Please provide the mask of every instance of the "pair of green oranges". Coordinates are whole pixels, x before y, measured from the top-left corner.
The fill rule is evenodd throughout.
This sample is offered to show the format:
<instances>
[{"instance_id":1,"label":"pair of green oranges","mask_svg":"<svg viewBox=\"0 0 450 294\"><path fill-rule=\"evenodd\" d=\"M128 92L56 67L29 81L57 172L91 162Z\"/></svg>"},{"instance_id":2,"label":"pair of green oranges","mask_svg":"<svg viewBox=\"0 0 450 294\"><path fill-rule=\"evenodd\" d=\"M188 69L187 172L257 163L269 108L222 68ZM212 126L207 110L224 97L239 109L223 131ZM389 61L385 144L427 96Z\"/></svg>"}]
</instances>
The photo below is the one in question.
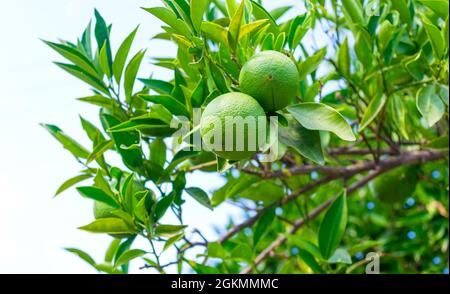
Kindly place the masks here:
<instances>
[{"instance_id":1,"label":"pair of green oranges","mask_svg":"<svg viewBox=\"0 0 450 294\"><path fill-rule=\"evenodd\" d=\"M253 145L249 145L247 141L248 136L257 137L259 124L257 123L259 118L266 118L266 113L272 113L285 107L290 104L297 94L299 89L299 73L296 65L288 56L276 51L263 51L256 54L245 63L241 70L239 78L239 90L242 92L232 92L224 94L214 99L208 104L203 112L200 125L200 132L204 141L209 141L214 133L221 133L222 137L222 141L216 149L211 148L216 155L222 158L235 161L245 159L250 157L257 152ZM226 118L244 118L245 120L252 119L256 122L256 128L250 130L246 128L241 136L237 135L236 130L226 131ZM231 146L224 146L228 139L233 142ZM237 148L237 140L243 140L240 148ZM218 132L217 128L218 124L222 127ZM256 134L248 134L249 131L256 132ZM256 145L256 148L261 147Z\"/></svg>"}]
</instances>

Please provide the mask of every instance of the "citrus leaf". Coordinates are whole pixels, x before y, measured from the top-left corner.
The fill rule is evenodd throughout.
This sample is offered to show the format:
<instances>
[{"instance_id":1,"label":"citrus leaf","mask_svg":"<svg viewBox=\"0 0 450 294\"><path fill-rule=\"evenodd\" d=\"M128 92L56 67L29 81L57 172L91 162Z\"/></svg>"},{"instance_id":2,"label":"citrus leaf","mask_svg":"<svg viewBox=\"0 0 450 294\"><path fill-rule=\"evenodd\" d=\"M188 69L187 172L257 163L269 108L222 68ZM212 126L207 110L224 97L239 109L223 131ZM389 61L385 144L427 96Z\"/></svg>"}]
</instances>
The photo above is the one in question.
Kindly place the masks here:
<instances>
[{"instance_id":1,"label":"citrus leaf","mask_svg":"<svg viewBox=\"0 0 450 294\"><path fill-rule=\"evenodd\" d=\"M48 132L62 144L64 148L71 152L75 157L83 158L86 159L90 152L73 139L67 135L60 129L57 126L48 124L41 124L41 126L45 128Z\"/></svg>"},{"instance_id":2,"label":"citrus leaf","mask_svg":"<svg viewBox=\"0 0 450 294\"><path fill-rule=\"evenodd\" d=\"M88 198L105 203L113 207L118 208L119 206L115 199L114 199L100 188L88 186L83 186L85 187L77 187L77 191L84 197Z\"/></svg>"},{"instance_id":3,"label":"citrus leaf","mask_svg":"<svg viewBox=\"0 0 450 294\"><path fill-rule=\"evenodd\" d=\"M102 218L96 220L89 224L78 228L89 232L96 233L120 234L135 234L136 230L130 227L126 222L119 218Z\"/></svg>"},{"instance_id":4,"label":"citrus leaf","mask_svg":"<svg viewBox=\"0 0 450 294\"><path fill-rule=\"evenodd\" d=\"M416 101L417 108L422 115L425 119L429 128L441 119L445 112L445 106L439 96L435 94L435 89L434 85L429 85L429 86L422 88L417 92Z\"/></svg>"},{"instance_id":5,"label":"citrus leaf","mask_svg":"<svg viewBox=\"0 0 450 294\"><path fill-rule=\"evenodd\" d=\"M288 112L292 114L295 119L304 127L311 130L320 130L332 132L342 139L348 141L353 141L356 139L351 128L342 115L331 107L321 103L312 103L307 102L287 107Z\"/></svg>"},{"instance_id":6,"label":"citrus leaf","mask_svg":"<svg viewBox=\"0 0 450 294\"><path fill-rule=\"evenodd\" d=\"M121 78L123 70L130 48L135 36L138 29L138 27L136 27L126 38L122 43L119 48L114 59L114 61L112 67L113 74L115 79L118 85L119 84L120 85Z\"/></svg>"},{"instance_id":7,"label":"citrus leaf","mask_svg":"<svg viewBox=\"0 0 450 294\"><path fill-rule=\"evenodd\" d=\"M197 187L189 187L191 188L186 188L185 191L193 198L202 205L211 210L213 210L210 199L209 198L207 193L201 189Z\"/></svg>"},{"instance_id":8,"label":"citrus leaf","mask_svg":"<svg viewBox=\"0 0 450 294\"><path fill-rule=\"evenodd\" d=\"M329 259L333 255L341 240L344 234L347 222L347 206L346 193L344 190L334 201L328 209L321 223L318 236L320 251L324 259Z\"/></svg>"},{"instance_id":9,"label":"citrus leaf","mask_svg":"<svg viewBox=\"0 0 450 294\"><path fill-rule=\"evenodd\" d=\"M139 249L131 249L129 250L124 252L116 261L114 265L116 267L129 263L130 261L134 259L142 256L146 254L147 252L143 250Z\"/></svg>"},{"instance_id":10,"label":"citrus leaf","mask_svg":"<svg viewBox=\"0 0 450 294\"><path fill-rule=\"evenodd\" d=\"M64 250L65 250L74 254L75 254L89 264L94 267L96 266L96 263L94 259L87 253L79 249L73 248L64 248Z\"/></svg>"},{"instance_id":11,"label":"citrus leaf","mask_svg":"<svg viewBox=\"0 0 450 294\"><path fill-rule=\"evenodd\" d=\"M377 116L379 113L383 108L385 104L387 99L385 95L377 95L369 104L366 110L365 111L360 124L359 132L363 131Z\"/></svg>"}]
</instances>

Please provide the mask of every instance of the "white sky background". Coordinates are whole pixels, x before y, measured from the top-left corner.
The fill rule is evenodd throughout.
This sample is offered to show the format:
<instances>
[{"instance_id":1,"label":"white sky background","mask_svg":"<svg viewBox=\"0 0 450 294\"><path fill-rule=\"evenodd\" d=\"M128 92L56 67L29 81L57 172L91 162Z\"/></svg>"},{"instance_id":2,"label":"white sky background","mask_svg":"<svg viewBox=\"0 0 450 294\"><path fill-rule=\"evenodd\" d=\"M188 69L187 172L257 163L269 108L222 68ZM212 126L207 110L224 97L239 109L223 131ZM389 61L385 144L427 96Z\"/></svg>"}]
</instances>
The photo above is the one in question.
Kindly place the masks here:
<instances>
[{"instance_id":1,"label":"white sky background","mask_svg":"<svg viewBox=\"0 0 450 294\"><path fill-rule=\"evenodd\" d=\"M75 100L75 98L90 95L89 86L66 73L50 62L55 60L62 61L59 55L41 42L38 38L54 41L60 38L72 41L79 37L93 14L93 9L97 8L108 23L113 23L112 34L112 46L115 51L123 39L140 23L140 27L132 48L132 53L142 48L148 48L147 57L166 57L175 55L174 47L167 42L149 40L152 36L161 31L159 20L139 8L160 5L160 1L88 0L46 0L32 1L16 0L0 2L0 29L2 40L0 47L0 124L2 128L0 146L0 273L96 273L93 269L79 258L63 250L63 246L81 248L91 254L97 261L101 261L111 238L107 236L86 233L75 228L93 221L92 202L79 196L73 188L55 199L51 197L63 181L77 174L81 167L67 151L42 128L38 124L42 122L55 124L87 147L92 147L80 125L79 114L98 125L98 108ZM215 239L214 225L223 226L231 216L238 221L241 217L239 210L230 205L224 205L212 213L186 196L187 204L184 208L185 221L189 228L201 228L209 238ZM214 174L198 173L188 179L188 186L197 186L209 191L221 185L221 179ZM142 67L139 76L145 77L153 72L155 78L167 79L172 77L171 73L149 65L147 60ZM265 1L268 8L301 2L294 0ZM142 272L137 269L143 262L136 261L131 263L131 272ZM147 243L135 243L148 249ZM304 12L298 9L290 14Z\"/></svg>"}]
</instances>

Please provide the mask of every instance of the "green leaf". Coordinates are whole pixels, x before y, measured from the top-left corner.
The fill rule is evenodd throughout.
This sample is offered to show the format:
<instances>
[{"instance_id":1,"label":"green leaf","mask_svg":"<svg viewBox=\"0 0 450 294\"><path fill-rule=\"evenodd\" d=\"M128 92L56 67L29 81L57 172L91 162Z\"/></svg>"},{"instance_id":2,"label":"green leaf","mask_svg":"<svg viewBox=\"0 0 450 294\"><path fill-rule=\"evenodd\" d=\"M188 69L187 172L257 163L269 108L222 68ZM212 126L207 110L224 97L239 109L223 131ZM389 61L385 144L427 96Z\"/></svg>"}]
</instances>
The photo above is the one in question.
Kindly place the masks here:
<instances>
[{"instance_id":1,"label":"green leaf","mask_svg":"<svg viewBox=\"0 0 450 294\"><path fill-rule=\"evenodd\" d=\"M201 26L203 18L203 16L207 7L209 3L208 0L191 0L190 3L190 11L192 22L196 31L200 31Z\"/></svg>"},{"instance_id":2,"label":"green leaf","mask_svg":"<svg viewBox=\"0 0 450 294\"><path fill-rule=\"evenodd\" d=\"M262 20L258 20L251 23L242 25L239 36L239 39L241 39L253 33L253 32L257 32L257 31L265 26L268 22L267 18Z\"/></svg>"},{"instance_id":3,"label":"green leaf","mask_svg":"<svg viewBox=\"0 0 450 294\"><path fill-rule=\"evenodd\" d=\"M429 128L439 121L445 112L445 106L444 104L437 94L435 94L435 85L431 85L422 88L417 92L416 101L417 108L422 115L425 119Z\"/></svg>"},{"instance_id":4,"label":"green leaf","mask_svg":"<svg viewBox=\"0 0 450 294\"><path fill-rule=\"evenodd\" d=\"M363 65L366 70L370 68L372 64L373 56L370 43L369 44L367 40L360 31L357 35L354 50L355 48L355 53L358 59Z\"/></svg>"},{"instance_id":5,"label":"green leaf","mask_svg":"<svg viewBox=\"0 0 450 294\"><path fill-rule=\"evenodd\" d=\"M329 263L337 263L352 264L351 256L349 254L345 249L339 248L334 253L327 261Z\"/></svg>"},{"instance_id":6,"label":"green leaf","mask_svg":"<svg viewBox=\"0 0 450 294\"><path fill-rule=\"evenodd\" d=\"M280 18L292 8L294 6L280 6L282 7L278 7L270 11L270 15L272 16L274 20L278 20Z\"/></svg>"},{"instance_id":7,"label":"green leaf","mask_svg":"<svg viewBox=\"0 0 450 294\"><path fill-rule=\"evenodd\" d=\"M164 251L171 247L173 245L177 242L181 240L184 236L184 233L180 233L182 234L179 234L169 238L164 245L163 250Z\"/></svg>"},{"instance_id":8,"label":"green leaf","mask_svg":"<svg viewBox=\"0 0 450 294\"><path fill-rule=\"evenodd\" d=\"M105 42L101 48L100 51L99 56L99 60L100 66L103 72L104 73L105 73L108 78L111 78L111 71L108 58L107 55L107 43Z\"/></svg>"},{"instance_id":9,"label":"green leaf","mask_svg":"<svg viewBox=\"0 0 450 294\"><path fill-rule=\"evenodd\" d=\"M112 61L112 57L109 38L109 31L108 26L107 26L105 21L98 11L95 8L94 12L96 20L96 24L94 29L95 37L97 42L98 48L101 48L106 42L106 52L109 66L111 67Z\"/></svg>"},{"instance_id":10,"label":"green leaf","mask_svg":"<svg viewBox=\"0 0 450 294\"><path fill-rule=\"evenodd\" d=\"M207 38L220 44L222 44L228 47L228 31L223 27L217 24L210 22L203 22L201 26L201 29Z\"/></svg>"},{"instance_id":11,"label":"green leaf","mask_svg":"<svg viewBox=\"0 0 450 294\"><path fill-rule=\"evenodd\" d=\"M112 105L116 105L116 102L113 100L100 95L94 95L92 96L77 98L77 100L88 103L103 107L107 109L110 109L114 106Z\"/></svg>"},{"instance_id":12,"label":"green leaf","mask_svg":"<svg viewBox=\"0 0 450 294\"><path fill-rule=\"evenodd\" d=\"M163 94L170 95L175 87L170 83L165 81L153 79L137 79L140 81L147 87L159 93L159 94Z\"/></svg>"},{"instance_id":13,"label":"green leaf","mask_svg":"<svg viewBox=\"0 0 450 294\"><path fill-rule=\"evenodd\" d=\"M174 200L175 193L171 193L168 195L163 197L157 202L155 210L155 220L157 221L161 219L164 215L167 210L173 202Z\"/></svg>"},{"instance_id":14,"label":"green leaf","mask_svg":"<svg viewBox=\"0 0 450 294\"><path fill-rule=\"evenodd\" d=\"M419 2L423 4L429 8L438 15L444 19L448 17L449 11L449 1L447 0L418 0Z\"/></svg>"},{"instance_id":15,"label":"green leaf","mask_svg":"<svg viewBox=\"0 0 450 294\"><path fill-rule=\"evenodd\" d=\"M226 257L227 253L225 249L223 247L219 242L209 242L207 246L207 253L209 257L218 258L224 259Z\"/></svg>"},{"instance_id":16,"label":"green leaf","mask_svg":"<svg viewBox=\"0 0 450 294\"><path fill-rule=\"evenodd\" d=\"M88 174L80 174L82 175L78 175L67 180L59 187L55 194L55 196L59 195L59 194L76 184L87 179L92 177L92 175Z\"/></svg>"},{"instance_id":17,"label":"green leaf","mask_svg":"<svg viewBox=\"0 0 450 294\"><path fill-rule=\"evenodd\" d=\"M133 170L139 169L143 167L143 162L142 153L140 150L132 149L124 149L120 146L131 146L140 142L140 136L138 132L113 132L109 134L115 140L116 147L122 158L122 159L126 166ZM113 116L109 115L105 113L101 113L101 117L106 129L114 128L113 127L120 124L120 121Z\"/></svg>"},{"instance_id":18,"label":"green leaf","mask_svg":"<svg viewBox=\"0 0 450 294\"><path fill-rule=\"evenodd\" d=\"M237 10L238 10L238 5L237 5L235 0L226 0L226 6L228 14L228 15L230 18L234 16L235 15ZM244 2L243 0L242 2Z\"/></svg>"},{"instance_id":19,"label":"green leaf","mask_svg":"<svg viewBox=\"0 0 450 294\"><path fill-rule=\"evenodd\" d=\"M184 231L184 229L188 226L182 225L171 225L161 224L156 227L155 232L156 235L166 237L171 237L175 235L179 234Z\"/></svg>"},{"instance_id":20,"label":"green leaf","mask_svg":"<svg viewBox=\"0 0 450 294\"><path fill-rule=\"evenodd\" d=\"M387 98L385 95L381 94L374 97L367 107L361 120L359 131L360 132L364 130L377 116L383 108L386 102Z\"/></svg>"},{"instance_id":21,"label":"green leaf","mask_svg":"<svg viewBox=\"0 0 450 294\"><path fill-rule=\"evenodd\" d=\"M355 141L355 137L350 126L342 115L331 107L321 103L301 103L287 107L288 112L292 114L295 119L304 127L311 130L320 130L332 132L342 139L348 141Z\"/></svg>"},{"instance_id":22,"label":"green leaf","mask_svg":"<svg viewBox=\"0 0 450 294\"><path fill-rule=\"evenodd\" d=\"M162 167L164 166L166 159L166 146L162 138L155 138L150 144L150 160L156 164L161 166Z\"/></svg>"},{"instance_id":23,"label":"green leaf","mask_svg":"<svg viewBox=\"0 0 450 294\"><path fill-rule=\"evenodd\" d=\"M99 77L97 71L95 67L89 59L76 49L69 46L63 44L59 44L47 41L42 41L46 44L68 60L72 62L77 66L89 74L95 77Z\"/></svg>"},{"instance_id":24,"label":"green leaf","mask_svg":"<svg viewBox=\"0 0 450 294\"><path fill-rule=\"evenodd\" d=\"M87 164L88 164L94 160L95 160L102 156L104 153L105 152L114 146L114 141L110 140L108 140L102 142L97 145L88 157L86 163Z\"/></svg>"},{"instance_id":25,"label":"green leaf","mask_svg":"<svg viewBox=\"0 0 450 294\"><path fill-rule=\"evenodd\" d=\"M445 46L443 37L442 37L440 29L434 25L424 16L422 16L422 21L426 32L430 40L436 59L441 59L441 58L444 54Z\"/></svg>"},{"instance_id":26,"label":"green leaf","mask_svg":"<svg viewBox=\"0 0 450 294\"><path fill-rule=\"evenodd\" d=\"M80 117L81 124L86 133L91 141L94 142L96 142L99 138L99 141L103 141L106 140L100 130L90 122L89 121L85 119L80 115L79 117Z\"/></svg>"},{"instance_id":27,"label":"green leaf","mask_svg":"<svg viewBox=\"0 0 450 294\"><path fill-rule=\"evenodd\" d=\"M254 201L262 201L265 203L270 203L274 201L280 200L285 194L282 186L278 185L273 182L269 181L258 181L247 188L240 192L239 196L243 198L250 199Z\"/></svg>"},{"instance_id":28,"label":"green leaf","mask_svg":"<svg viewBox=\"0 0 450 294\"><path fill-rule=\"evenodd\" d=\"M124 81L124 86L126 98L127 102L130 102L132 94L133 88L140 65L141 62L145 54L145 50L141 51L139 51L130 61L125 70Z\"/></svg>"},{"instance_id":29,"label":"green leaf","mask_svg":"<svg viewBox=\"0 0 450 294\"><path fill-rule=\"evenodd\" d=\"M343 7L344 14L347 15L352 25L357 24L364 25L365 23L363 12L363 9L360 1L358 0L341 0Z\"/></svg>"},{"instance_id":30,"label":"green leaf","mask_svg":"<svg viewBox=\"0 0 450 294\"><path fill-rule=\"evenodd\" d=\"M109 91L103 81L100 80L96 77L83 70L83 69L77 66L71 64L67 64L55 62L55 64L67 72L85 82L96 89L109 96L110 95Z\"/></svg>"},{"instance_id":31,"label":"green leaf","mask_svg":"<svg viewBox=\"0 0 450 294\"><path fill-rule=\"evenodd\" d=\"M117 238L114 238L110 244L105 254L105 261L106 263L110 263L113 261L115 254L116 254L121 242L121 239Z\"/></svg>"},{"instance_id":32,"label":"green leaf","mask_svg":"<svg viewBox=\"0 0 450 294\"><path fill-rule=\"evenodd\" d=\"M252 11L254 16L256 20L267 19L269 20L270 24L270 32L274 33L278 33L279 28L274 19L268 11L261 5L255 1L251 0L252 6Z\"/></svg>"},{"instance_id":33,"label":"green leaf","mask_svg":"<svg viewBox=\"0 0 450 294\"><path fill-rule=\"evenodd\" d=\"M347 222L347 206L346 193L344 190L334 201L328 209L320 225L318 238L319 242L319 247L322 255L325 259L329 259L333 255L339 244L344 234Z\"/></svg>"},{"instance_id":34,"label":"green leaf","mask_svg":"<svg viewBox=\"0 0 450 294\"><path fill-rule=\"evenodd\" d=\"M326 54L326 47L324 47L316 52L314 55L310 56L307 58L301 63L300 64L298 69L299 71L300 80L304 80L307 76L309 74L316 70L317 68L323 60Z\"/></svg>"},{"instance_id":35,"label":"green leaf","mask_svg":"<svg viewBox=\"0 0 450 294\"><path fill-rule=\"evenodd\" d=\"M134 259L142 256L146 254L147 252L143 250L139 249L131 249L129 250L124 252L116 261L114 265L116 267L129 263L130 261Z\"/></svg>"},{"instance_id":36,"label":"green leaf","mask_svg":"<svg viewBox=\"0 0 450 294\"><path fill-rule=\"evenodd\" d=\"M279 131L279 138L280 142L292 148L293 148L303 156L319 164L323 164L324 162L323 150L322 149L319 131L315 130L310 130L305 128L294 119L290 115L288 118L288 127L284 127L280 126Z\"/></svg>"},{"instance_id":37,"label":"green leaf","mask_svg":"<svg viewBox=\"0 0 450 294\"><path fill-rule=\"evenodd\" d=\"M135 36L138 29L138 27L136 27L126 38L122 43L119 48L114 59L114 61L112 67L113 74L117 84L121 85L120 84L122 74L129 51Z\"/></svg>"},{"instance_id":38,"label":"green leaf","mask_svg":"<svg viewBox=\"0 0 450 294\"><path fill-rule=\"evenodd\" d=\"M228 41L233 51L235 51L236 50L239 38L240 31L243 19L243 17L245 9L245 1L241 1L241 3L232 18L228 29Z\"/></svg>"},{"instance_id":39,"label":"green leaf","mask_svg":"<svg viewBox=\"0 0 450 294\"><path fill-rule=\"evenodd\" d=\"M442 136L433 140L424 146L424 148L428 149L441 150L448 150L449 148L449 135L446 135Z\"/></svg>"},{"instance_id":40,"label":"green leaf","mask_svg":"<svg viewBox=\"0 0 450 294\"><path fill-rule=\"evenodd\" d=\"M221 274L221 271L218 269L214 267L209 266L197 263L196 263L193 261L188 261L189 264L192 268L197 274Z\"/></svg>"},{"instance_id":41,"label":"green leaf","mask_svg":"<svg viewBox=\"0 0 450 294\"><path fill-rule=\"evenodd\" d=\"M74 254L75 254L89 264L94 267L96 266L96 263L94 259L87 253L79 249L73 248L64 248L64 250L65 250Z\"/></svg>"},{"instance_id":42,"label":"green leaf","mask_svg":"<svg viewBox=\"0 0 450 294\"><path fill-rule=\"evenodd\" d=\"M255 228L253 236L253 246L256 246L261 239L264 235L269 229L274 220L276 215L275 212L275 208L273 208L263 213L263 214L258 221Z\"/></svg>"},{"instance_id":43,"label":"green leaf","mask_svg":"<svg viewBox=\"0 0 450 294\"><path fill-rule=\"evenodd\" d=\"M43 127L55 138L62 144L64 148L71 152L75 157L86 159L90 152L73 139L67 135L60 129L57 126L48 124L39 124Z\"/></svg>"},{"instance_id":44,"label":"green leaf","mask_svg":"<svg viewBox=\"0 0 450 294\"><path fill-rule=\"evenodd\" d=\"M337 64L338 68L343 75L347 77L350 76L350 53L348 43L348 39L346 38L339 48L338 55Z\"/></svg>"},{"instance_id":45,"label":"green leaf","mask_svg":"<svg viewBox=\"0 0 450 294\"><path fill-rule=\"evenodd\" d=\"M166 108L173 114L179 116L181 116L190 117L189 113L186 108L187 107L173 97L168 95L156 95L142 94L137 95L143 100L157 104L161 104L162 105Z\"/></svg>"},{"instance_id":46,"label":"green leaf","mask_svg":"<svg viewBox=\"0 0 450 294\"><path fill-rule=\"evenodd\" d=\"M101 189L96 187L86 186L82 187L77 187L77 191L84 197L88 198L105 203L115 208L118 208L119 206L116 200L106 193Z\"/></svg>"},{"instance_id":47,"label":"green leaf","mask_svg":"<svg viewBox=\"0 0 450 294\"><path fill-rule=\"evenodd\" d=\"M302 250L300 250L299 255L302 260L308 265L314 273L321 273L325 272L323 270L317 262L314 256L310 253L306 251Z\"/></svg>"},{"instance_id":48,"label":"green leaf","mask_svg":"<svg viewBox=\"0 0 450 294\"><path fill-rule=\"evenodd\" d=\"M126 222L119 218L102 218L96 220L89 224L78 228L89 232L96 233L120 234L135 234L136 230L130 227Z\"/></svg>"},{"instance_id":49,"label":"green leaf","mask_svg":"<svg viewBox=\"0 0 450 294\"><path fill-rule=\"evenodd\" d=\"M191 32L188 26L183 20L179 19L177 19L177 15L175 13L168 9L163 7L153 7L151 8L144 8L144 11L145 10L161 20L177 31L180 34L186 37L190 38L191 34Z\"/></svg>"},{"instance_id":50,"label":"green leaf","mask_svg":"<svg viewBox=\"0 0 450 294\"><path fill-rule=\"evenodd\" d=\"M185 191L198 202L202 205L211 210L213 210L210 199L209 198L207 193L201 189L197 187L189 187L191 188L186 188Z\"/></svg>"}]
</instances>

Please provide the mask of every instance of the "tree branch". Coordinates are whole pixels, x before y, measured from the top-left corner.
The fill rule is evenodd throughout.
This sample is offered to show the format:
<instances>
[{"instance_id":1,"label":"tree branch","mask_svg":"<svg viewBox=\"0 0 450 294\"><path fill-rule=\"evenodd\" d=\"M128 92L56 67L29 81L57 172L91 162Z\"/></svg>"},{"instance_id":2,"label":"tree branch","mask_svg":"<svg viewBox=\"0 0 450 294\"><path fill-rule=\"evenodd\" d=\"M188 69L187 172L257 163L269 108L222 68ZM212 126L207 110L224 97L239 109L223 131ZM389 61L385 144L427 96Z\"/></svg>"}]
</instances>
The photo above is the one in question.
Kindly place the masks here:
<instances>
[{"instance_id":1,"label":"tree branch","mask_svg":"<svg viewBox=\"0 0 450 294\"><path fill-rule=\"evenodd\" d=\"M438 160L444 158L446 154L440 152L418 151L404 154L393 159L380 162L380 165L375 167L373 172L363 178L349 187L347 190L347 194L349 195L365 185L378 176L401 165L421 163ZM275 249L283 244L287 239L287 235L295 234L296 231L305 224L305 219L302 218L295 221L292 227L286 235L281 236L259 254L255 260L254 266L256 266L269 256ZM310 220L315 218L331 204L338 195L335 195L317 207L308 215L306 219ZM253 268L249 267L240 272L243 274L247 274L251 272Z\"/></svg>"}]
</instances>

